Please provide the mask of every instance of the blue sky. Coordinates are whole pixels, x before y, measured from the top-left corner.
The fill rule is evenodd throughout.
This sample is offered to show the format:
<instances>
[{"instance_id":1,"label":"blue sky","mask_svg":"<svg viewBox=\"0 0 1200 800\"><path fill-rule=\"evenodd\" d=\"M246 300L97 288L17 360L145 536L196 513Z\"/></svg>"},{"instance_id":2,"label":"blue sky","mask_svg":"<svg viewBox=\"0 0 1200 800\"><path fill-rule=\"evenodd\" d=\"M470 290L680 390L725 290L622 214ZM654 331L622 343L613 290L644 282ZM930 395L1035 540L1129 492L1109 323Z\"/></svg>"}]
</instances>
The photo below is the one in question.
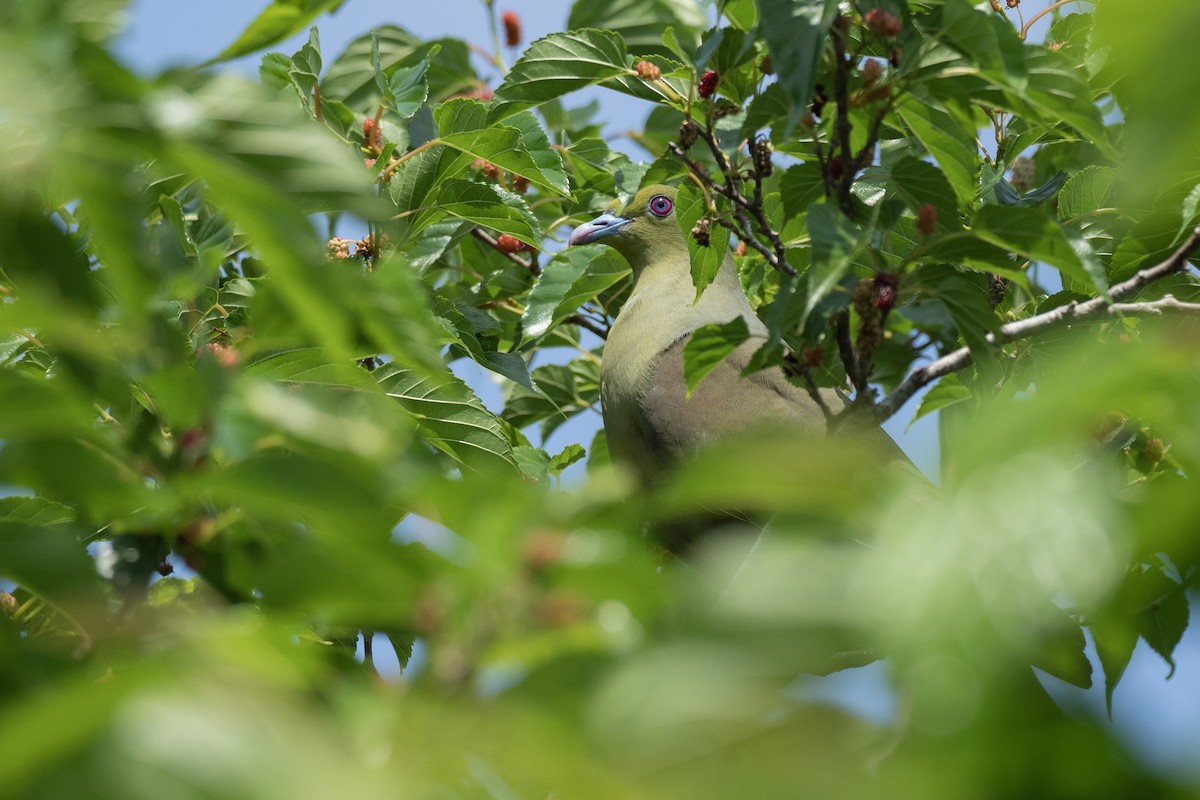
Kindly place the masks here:
<instances>
[{"instance_id":1,"label":"blue sky","mask_svg":"<svg viewBox=\"0 0 1200 800\"><path fill-rule=\"evenodd\" d=\"M1172 680L1164 683L1167 665L1143 643L1139 645L1113 701L1117 735L1148 762L1200 779L1195 753L1200 751L1200 716L1196 712L1196 700L1200 695L1200 617L1194 605L1190 628L1176 655L1180 666ZM128 31L118 40L118 52L129 65L149 74L168 67L194 64L207 60L231 42L266 4L239 0L210 0L204 4L174 0L139 0L133 3ZM398 24L426 38L456 37L489 49L490 36L482 0L443 0L416 4L400 0L349 0L338 13L317 20L326 64L352 39L383 23ZM522 18L526 42L564 27L571 4L565 0L516 0L498 3L498 10L516 9ZM927 473L936 473L936 424L930 416L905 433L912 407L895 416L887 428ZM641 123L650 106L602 90L594 95L602 102L602 118L612 121L607 132L614 136ZM1082 692L1049 680L1053 692L1063 705L1098 718L1104 715L1103 688ZM574 440L587 444L599 421L594 415L582 415L579 422L562 428L545 446L553 452ZM493 410L498 408L499 392L485 372L461 363L459 369ZM257 54L225 66L253 77L257 68ZM295 51L306 37L302 35L273 47L288 52ZM869 680L845 679L860 693L873 691ZM627 139L617 137L609 141L613 148L636 152ZM481 59L477 66L484 77L493 74ZM506 58L511 62L517 53L508 51Z\"/></svg>"}]
</instances>

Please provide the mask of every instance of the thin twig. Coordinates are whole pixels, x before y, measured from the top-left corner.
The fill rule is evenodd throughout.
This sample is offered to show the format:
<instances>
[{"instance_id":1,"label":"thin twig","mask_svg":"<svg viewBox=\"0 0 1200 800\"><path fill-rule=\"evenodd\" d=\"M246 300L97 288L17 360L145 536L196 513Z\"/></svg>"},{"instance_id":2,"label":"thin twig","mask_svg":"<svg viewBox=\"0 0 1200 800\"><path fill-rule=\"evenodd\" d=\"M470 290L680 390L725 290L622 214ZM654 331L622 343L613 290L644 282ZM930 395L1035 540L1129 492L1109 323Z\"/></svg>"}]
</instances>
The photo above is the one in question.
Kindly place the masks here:
<instances>
[{"instance_id":1,"label":"thin twig","mask_svg":"<svg viewBox=\"0 0 1200 800\"><path fill-rule=\"evenodd\" d=\"M809 395L822 412L827 421L832 420L834 415L821 395L813 377L811 370L808 366L797 359L794 353L789 352L784 355L783 366L786 371L801 378L805 381L805 387Z\"/></svg>"},{"instance_id":2,"label":"thin twig","mask_svg":"<svg viewBox=\"0 0 1200 800\"><path fill-rule=\"evenodd\" d=\"M481 228L476 227L470 232L478 239L496 249L514 263L529 271L536 276L542 274L542 268L538 265L534 259L525 260L513 253L500 251L498 245L497 240Z\"/></svg>"},{"instance_id":3,"label":"thin twig","mask_svg":"<svg viewBox=\"0 0 1200 800\"><path fill-rule=\"evenodd\" d=\"M607 340L608 331L592 320L578 313L568 317L563 321L569 324L573 324L586 329L602 339Z\"/></svg>"},{"instance_id":4,"label":"thin twig","mask_svg":"<svg viewBox=\"0 0 1200 800\"><path fill-rule=\"evenodd\" d=\"M1179 271L1185 267L1188 257L1200 247L1200 227L1198 227L1170 257L1151 267L1141 270L1125 281L1110 288L1108 298L1100 296L1081 302L1071 302L1039 314L1001 326L997 334L986 334L988 344L1000 345L1078 323L1092 322L1129 315L1159 315L1170 312L1200 315L1200 304L1184 303L1169 295L1155 301L1135 303L1119 303L1113 302L1134 294L1148 284ZM971 351L964 346L923 367L916 368L885 398L872 409L873 416L880 422L897 412L902 405L920 389L938 378L965 368L971 361Z\"/></svg>"},{"instance_id":5,"label":"thin twig","mask_svg":"<svg viewBox=\"0 0 1200 800\"><path fill-rule=\"evenodd\" d=\"M1030 29L1039 19L1065 5L1072 2L1076 2L1079 0L1060 0L1030 18L1023 26L1020 31L1019 35L1022 40L1025 40Z\"/></svg>"}]
</instances>

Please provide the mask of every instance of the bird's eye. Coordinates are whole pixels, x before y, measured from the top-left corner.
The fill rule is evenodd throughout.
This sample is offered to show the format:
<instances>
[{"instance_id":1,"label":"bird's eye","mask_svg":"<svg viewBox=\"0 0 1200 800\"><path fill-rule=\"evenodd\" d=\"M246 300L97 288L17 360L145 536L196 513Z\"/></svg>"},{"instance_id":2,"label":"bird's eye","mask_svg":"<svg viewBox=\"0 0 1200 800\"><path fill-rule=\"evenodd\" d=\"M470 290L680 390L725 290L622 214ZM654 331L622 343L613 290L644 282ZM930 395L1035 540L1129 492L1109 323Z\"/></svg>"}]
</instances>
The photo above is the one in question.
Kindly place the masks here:
<instances>
[{"instance_id":1,"label":"bird's eye","mask_svg":"<svg viewBox=\"0 0 1200 800\"><path fill-rule=\"evenodd\" d=\"M650 199L648 206L649 211L656 216L662 218L670 214L673 208L673 203L670 198L663 195L656 195Z\"/></svg>"}]
</instances>

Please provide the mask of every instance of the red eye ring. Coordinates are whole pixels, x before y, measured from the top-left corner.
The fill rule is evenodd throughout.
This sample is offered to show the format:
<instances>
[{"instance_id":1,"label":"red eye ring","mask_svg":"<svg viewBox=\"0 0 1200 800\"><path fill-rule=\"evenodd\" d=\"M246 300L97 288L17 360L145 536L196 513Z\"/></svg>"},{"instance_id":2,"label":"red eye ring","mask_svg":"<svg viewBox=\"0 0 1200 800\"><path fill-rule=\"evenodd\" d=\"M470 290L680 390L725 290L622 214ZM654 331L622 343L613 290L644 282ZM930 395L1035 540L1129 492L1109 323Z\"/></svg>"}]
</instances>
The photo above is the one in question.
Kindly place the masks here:
<instances>
[{"instance_id":1,"label":"red eye ring","mask_svg":"<svg viewBox=\"0 0 1200 800\"><path fill-rule=\"evenodd\" d=\"M663 195L655 195L650 200L648 204L648 210L654 215L661 218L668 216L673 211L673 203L671 199Z\"/></svg>"}]
</instances>

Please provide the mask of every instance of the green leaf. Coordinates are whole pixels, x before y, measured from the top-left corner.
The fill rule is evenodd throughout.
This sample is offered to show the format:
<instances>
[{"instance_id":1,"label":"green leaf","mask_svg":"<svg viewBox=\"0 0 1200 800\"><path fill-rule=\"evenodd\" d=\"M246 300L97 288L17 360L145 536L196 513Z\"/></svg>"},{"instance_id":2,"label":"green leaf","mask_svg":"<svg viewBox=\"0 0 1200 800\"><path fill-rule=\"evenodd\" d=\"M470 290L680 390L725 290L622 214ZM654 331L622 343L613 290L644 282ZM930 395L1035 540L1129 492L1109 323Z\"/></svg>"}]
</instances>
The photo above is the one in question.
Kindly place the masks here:
<instances>
[{"instance_id":1,"label":"green leaf","mask_svg":"<svg viewBox=\"0 0 1200 800\"><path fill-rule=\"evenodd\" d=\"M549 471L550 455L543 449L533 447L529 445L520 445L513 448L513 456L517 466L521 473L539 483L546 483L549 479Z\"/></svg>"},{"instance_id":2,"label":"green leaf","mask_svg":"<svg viewBox=\"0 0 1200 800\"><path fill-rule=\"evenodd\" d=\"M1176 667L1173 654L1181 640L1189 622L1189 605L1187 593L1158 570L1154 570L1162 579L1157 581L1159 594L1148 601L1139 623L1139 633L1146 643L1166 661L1170 668L1168 679L1173 675Z\"/></svg>"},{"instance_id":3,"label":"green leaf","mask_svg":"<svg viewBox=\"0 0 1200 800\"><path fill-rule=\"evenodd\" d=\"M824 197L825 187L820 165L814 161L791 166L784 172L780 185L780 193L784 208L785 215L790 218L805 213L811 204Z\"/></svg>"},{"instance_id":4,"label":"green leaf","mask_svg":"<svg viewBox=\"0 0 1200 800\"><path fill-rule=\"evenodd\" d=\"M683 358L684 375L687 386L687 395L689 399L700 382L726 359L733 351L750 337L746 320L739 316L726 323L716 323L708 324L694 331L684 347Z\"/></svg>"},{"instance_id":5,"label":"green leaf","mask_svg":"<svg viewBox=\"0 0 1200 800\"><path fill-rule=\"evenodd\" d=\"M942 377L921 399L917 409L909 423L908 428L923 416L947 407L971 400L973 396L971 390L960 382L956 374L951 374Z\"/></svg>"},{"instance_id":6,"label":"green leaf","mask_svg":"<svg viewBox=\"0 0 1200 800\"><path fill-rule=\"evenodd\" d=\"M211 63L233 59L274 44L300 31L321 14L338 10L345 0L275 0L246 28L234 42L223 50Z\"/></svg>"},{"instance_id":7,"label":"green leaf","mask_svg":"<svg viewBox=\"0 0 1200 800\"><path fill-rule=\"evenodd\" d=\"M526 243L536 247L540 244L542 235L536 219L528 209L520 195L509 192L493 184L484 184L463 180L449 180L442 184L434 204L439 209L454 216L492 229L500 233L507 233Z\"/></svg>"},{"instance_id":8,"label":"green leaf","mask_svg":"<svg viewBox=\"0 0 1200 800\"><path fill-rule=\"evenodd\" d=\"M826 202L811 205L808 216L808 224L812 239L811 262L807 275L808 290L801 322L801 328L821 302L840 282L852 264L852 258L859 244L861 233L839 210Z\"/></svg>"},{"instance_id":9,"label":"green leaf","mask_svg":"<svg viewBox=\"0 0 1200 800\"><path fill-rule=\"evenodd\" d=\"M376 79L373 53L378 52L378 65L386 77L401 69L414 67L426 59L430 62L424 76L431 101L439 101L453 95L466 93L479 88L467 45L459 39L444 39L428 42L395 25L385 25L352 41L330 66L321 85L323 97L337 99L359 113L373 115L381 99L381 91Z\"/></svg>"},{"instance_id":10,"label":"green leaf","mask_svg":"<svg viewBox=\"0 0 1200 800\"><path fill-rule=\"evenodd\" d=\"M1039 209L1015 206L985 205L978 210L973 221L973 232L978 238L1009 250L1032 260L1042 261L1060 270L1065 277L1085 285L1093 286L1103 294L1107 292L1108 283L1104 268L1081 235L1067 230Z\"/></svg>"},{"instance_id":11,"label":"green leaf","mask_svg":"<svg viewBox=\"0 0 1200 800\"><path fill-rule=\"evenodd\" d=\"M733 26L744 31L751 31L758 22L758 13L754 0L721 0L718 6L721 13L728 19Z\"/></svg>"},{"instance_id":12,"label":"green leaf","mask_svg":"<svg viewBox=\"0 0 1200 800\"><path fill-rule=\"evenodd\" d=\"M429 442L468 467L491 469L501 465L515 466L510 442L504 434L499 420L486 409L465 383L449 373L422 376L395 364L387 364L372 373L388 395L396 399L417 422L418 428Z\"/></svg>"},{"instance_id":13,"label":"green leaf","mask_svg":"<svg viewBox=\"0 0 1200 800\"><path fill-rule=\"evenodd\" d=\"M940 301L951 315L960 334L974 356L979 368L989 368L994 362L993 355L994 347L987 339L987 334L998 333L1000 321L988 302L988 292L989 282L986 276L978 273L962 271L947 265L939 264L922 266L914 275L921 290Z\"/></svg>"},{"instance_id":14,"label":"green leaf","mask_svg":"<svg viewBox=\"0 0 1200 800\"><path fill-rule=\"evenodd\" d=\"M1013 25L1004 16L980 10L964 2L951 2L943 6L941 34L957 49L981 69L983 73L1002 85L1018 87L1027 84L1027 71L1023 44Z\"/></svg>"},{"instance_id":15,"label":"green leaf","mask_svg":"<svg viewBox=\"0 0 1200 800\"><path fill-rule=\"evenodd\" d=\"M425 55L416 65L409 67L398 67L384 79L386 83L383 92L384 103L402 119L410 119L428 98L429 90L426 77L430 62L440 51L440 46L435 44L429 48ZM379 59L377 38L373 43L373 54L378 76L384 75Z\"/></svg>"},{"instance_id":16,"label":"green leaf","mask_svg":"<svg viewBox=\"0 0 1200 800\"><path fill-rule=\"evenodd\" d=\"M535 392L517 385L508 386L505 408L502 413L502 418L519 429L539 422L542 438L548 437L572 416L592 408L599 401L599 366L594 358L578 358L567 364L544 365L535 369L532 376L539 390Z\"/></svg>"},{"instance_id":17,"label":"green leaf","mask_svg":"<svg viewBox=\"0 0 1200 800\"><path fill-rule=\"evenodd\" d=\"M663 45L664 29L670 27L678 41L694 50L700 32L707 24L706 16L694 0L608 0L602 4L588 0L577 0L572 6L566 27L571 30L597 28L615 32L620 35L629 51L638 55L658 55L675 57L672 51Z\"/></svg>"},{"instance_id":18,"label":"green leaf","mask_svg":"<svg viewBox=\"0 0 1200 800\"><path fill-rule=\"evenodd\" d=\"M0 502L0 576L17 583L31 592L57 603L104 603L94 562L88 555L78 532L69 521L70 510L40 498L2 498Z\"/></svg>"},{"instance_id":19,"label":"green leaf","mask_svg":"<svg viewBox=\"0 0 1200 800\"><path fill-rule=\"evenodd\" d=\"M68 506L40 497L11 496L0 498L0 523L45 526L69 523L75 519L75 512Z\"/></svg>"},{"instance_id":20,"label":"green leaf","mask_svg":"<svg viewBox=\"0 0 1200 800\"><path fill-rule=\"evenodd\" d=\"M547 467L551 475L559 475L566 469L579 461L585 457L587 451L579 444L573 443L567 445L562 451L552 457Z\"/></svg>"},{"instance_id":21,"label":"green leaf","mask_svg":"<svg viewBox=\"0 0 1200 800\"><path fill-rule=\"evenodd\" d=\"M1066 220L1090 214L1109 205L1108 200L1117 176L1117 171L1111 168L1098 166L1089 166L1069 178L1063 185L1059 194L1058 209L1057 213L1060 220Z\"/></svg>"},{"instance_id":22,"label":"green leaf","mask_svg":"<svg viewBox=\"0 0 1200 800\"><path fill-rule=\"evenodd\" d=\"M675 213L677 224L688 246L693 284L696 288L697 301L705 289L715 278L725 259L728 249L729 234L724 227L711 223L709 246L702 246L693 236L692 231L697 222L709 215L705 193L691 182L687 182L678 188L675 204Z\"/></svg>"},{"instance_id":23,"label":"green leaf","mask_svg":"<svg viewBox=\"0 0 1200 800\"><path fill-rule=\"evenodd\" d=\"M473 159L479 158L492 163L510 172L527 178L532 184L564 197L570 196L570 188L560 158L550 145L549 141L531 113L517 114L507 120L505 125L488 124L486 107L478 101L459 99L443 103L433 114L442 133L437 140ZM529 150L531 144L536 155Z\"/></svg>"},{"instance_id":24,"label":"green leaf","mask_svg":"<svg viewBox=\"0 0 1200 800\"><path fill-rule=\"evenodd\" d=\"M1198 184L1188 193L1183 202L1181 212L1181 223L1180 228L1175 238L1176 242L1182 240L1189 226L1194 225L1198 211L1200 208L1200 184Z\"/></svg>"},{"instance_id":25,"label":"green leaf","mask_svg":"<svg viewBox=\"0 0 1200 800\"><path fill-rule=\"evenodd\" d=\"M975 142L974 132L960 123L958 119L934 103L910 100L897 109L897 113L925 148L936 160L961 204L968 207L973 201L978 180L980 160Z\"/></svg>"},{"instance_id":26,"label":"green leaf","mask_svg":"<svg viewBox=\"0 0 1200 800\"><path fill-rule=\"evenodd\" d=\"M527 151L546 182L554 192L563 197L569 197L571 192L567 176L564 170L562 157L559 152L552 144L533 113L529 112L522 112L505 118L505 124L515 128L520 132L522 147Z\"/></svg>"},{"instance_id":27,"label":"green leaf","mask_svg":"<svg viewBox=\"0 0 1200 800\"><path fill-rule=\"evenodd\" d=\"M496 89L494 97L496 104L491 116L495 121L585 87L632 71L632 61L619 34L605 30L576 30L549 35L532 43L510 70L502 84Z\"/></svg>"},{"instance_id":28,"label":"green leaf","mask_svg":"<svg viewBox=\"0 0 1200 800\"><path fill-rule=\"evenodd\" d=\"M906 203L914 213L919 213L923 205L930 204L937 210L937 231L950 232L961 230L962 226L953 188L942 172L933 164L911 157L904 157L893 166L890 173L888 184Z\"/></svg>"},{"instance_id":29,"label":"green leaf","mask_svg":"<svg viewBox=\"0 0 1200 800\"><path fill-rule=\"evenodd\" d=\"M560 252L547 264L530 292L521 324L526 341L536 339L576 311L581 305L622 280L629 274L629 268L603 245L575 247Z\"/></svg>"},{"instance_id":30,"label":"green leaf","mask_svg":"<svg viewBox=\"0 0 1200 800\"><path fill-rule=\"evenodd\" d=\"M791 106L786 127L789 132L808 108L828 33L838 10L838 0L757 0L761 31L776 69L779 83L786 93Z\"/></svg>"}]
</instances>

